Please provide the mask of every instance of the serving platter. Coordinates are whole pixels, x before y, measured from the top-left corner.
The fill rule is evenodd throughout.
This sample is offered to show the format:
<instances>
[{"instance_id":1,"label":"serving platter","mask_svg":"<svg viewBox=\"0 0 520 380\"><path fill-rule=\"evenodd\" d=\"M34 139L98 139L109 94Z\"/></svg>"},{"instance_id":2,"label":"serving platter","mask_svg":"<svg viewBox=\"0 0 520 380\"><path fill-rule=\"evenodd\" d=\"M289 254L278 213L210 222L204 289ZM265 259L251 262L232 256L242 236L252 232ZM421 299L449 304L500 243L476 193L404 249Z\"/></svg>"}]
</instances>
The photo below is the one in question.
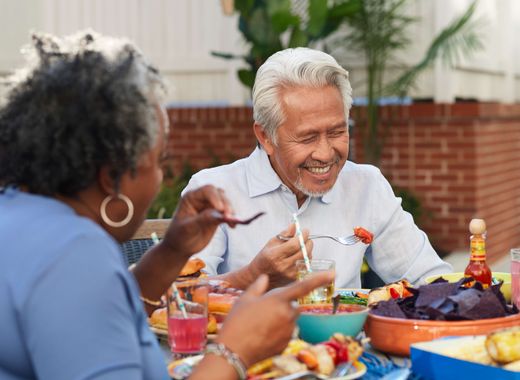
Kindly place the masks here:
<instances>
[{"instance_id":1,"label":"serving platter","mask_svg":"<svg viewBox=\"0 0 520 380\"><path fill-rule=\"evenodd\" d=\"M168 374L175 380L183 380L188 378L194 367L203 359L203 354L190 357L172 362L168 365ZM351 372L346 375L338 377L334 377L320 376L320 379L329 380L352 380L360 378L367 372L367 368L362 362L358 361L353 364L353 368ZM306 379L306 377L295 377L296 373L291 375L267 379L266 380Z\"/></svg>"}]
</instances>

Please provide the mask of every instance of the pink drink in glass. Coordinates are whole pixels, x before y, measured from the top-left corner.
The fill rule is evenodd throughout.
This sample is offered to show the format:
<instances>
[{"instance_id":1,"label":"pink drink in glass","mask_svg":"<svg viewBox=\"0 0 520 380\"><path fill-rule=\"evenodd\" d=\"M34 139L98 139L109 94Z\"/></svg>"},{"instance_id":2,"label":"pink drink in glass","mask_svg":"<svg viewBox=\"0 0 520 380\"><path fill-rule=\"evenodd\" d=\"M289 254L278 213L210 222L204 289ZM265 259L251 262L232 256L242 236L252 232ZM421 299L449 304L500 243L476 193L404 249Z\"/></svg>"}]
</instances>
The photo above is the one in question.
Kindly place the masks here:
<instances>
[{"instance_id":1,"label":"pink drink in glass","mask_svg":"<svg viewBox=\"0 0 520 380\"><path fill-rule=\"evenodd\" d=\"M512 301L516 306L520 308L520 261L511 260L511 278L512 284L511 282L512 290Z\"/></svg>"},{"instance_id":2,"label":"pink drink in glass","mask_svg":"<svg viewBox=\"0 0 520 380\"><path fill-rule=\"evenodd\" d=\"M207 317L199 314L188 314L188 318L184 318L181 313L168 318L168 339L172 352L186 354L199 353L203 351L206 343L206 336L208 320Z\"/></svg>"}]
</instances>

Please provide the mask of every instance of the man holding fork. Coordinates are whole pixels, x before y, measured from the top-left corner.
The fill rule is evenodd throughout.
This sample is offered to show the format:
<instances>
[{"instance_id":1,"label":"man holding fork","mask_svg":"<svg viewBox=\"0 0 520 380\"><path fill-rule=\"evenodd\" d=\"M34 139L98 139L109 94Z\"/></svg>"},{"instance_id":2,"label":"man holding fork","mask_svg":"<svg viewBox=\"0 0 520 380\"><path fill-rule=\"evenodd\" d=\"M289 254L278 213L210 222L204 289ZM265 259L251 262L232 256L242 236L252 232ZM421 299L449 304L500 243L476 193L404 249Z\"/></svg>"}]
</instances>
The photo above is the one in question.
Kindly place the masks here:
<instances>
[{"instance_id":1,"label":"man holding fork","mask_svg":"<svg viewBox=\"0 0 520 380\"><path fill-rule=\"evenodd\" d=\"M266 215L256 221L253 227L231 229L222 224L209 245L197 255L206 262L209 274L220 274L236 287L244 288L262 273L269 274L271 286L280 286L294 280L296 276L295 262L303 257L297 237L282 242L276 235L295 236L292 218L295 213L303 229L303 236L309 256L318 259L333 259L336 263L336 287L360 288L360 271L364 257L375 272L387 283L404 278L415 284L427 276L451 271L450 265L441 260L432 247L425 233L416 226L411 215L402 209L400 198L395 197L391 186L376 167L347 161L349 146L348 116L352 101L348 73L329 54L306 48L294 48L275 53L258 70L253 91L254 130L259 145L248 157L227 165L201 171L192 177L186 190L209 184L223 188L238 210L265 211ZM356 226L361 226L372 232L375 238L370 245L359 244L344 246L330 239L309 240L309 232L338 236L350 235Z\"/></svg>"}]
</instances>

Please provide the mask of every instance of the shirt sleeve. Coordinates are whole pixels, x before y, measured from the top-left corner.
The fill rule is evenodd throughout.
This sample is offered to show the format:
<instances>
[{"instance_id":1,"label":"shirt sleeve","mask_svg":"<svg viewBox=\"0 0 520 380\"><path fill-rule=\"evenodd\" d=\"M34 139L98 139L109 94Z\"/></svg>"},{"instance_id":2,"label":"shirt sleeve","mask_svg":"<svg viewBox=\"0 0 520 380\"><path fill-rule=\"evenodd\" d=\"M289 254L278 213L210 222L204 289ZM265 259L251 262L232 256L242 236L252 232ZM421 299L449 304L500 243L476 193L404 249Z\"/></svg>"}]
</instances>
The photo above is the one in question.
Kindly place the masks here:
<instances>
[{"instance_id":1,"label":"shirt sleeve","mask_svg":"<svg viewBox=\"0 0 520 380\"><path fill-rule=\"evenodd\" d=\"M23 306L20 317L26 338L27 348L33 361L34 370L38 378L49 379L143 379L142 347L143 343L140 335L129 282L124 272L125 268L116 260L119 253L106 241L85 236L75 238L64 247L68 252L57 256L50 266L37 276L32 290Z\"/></svg>"},{"instance_id":2,"label":"shirt sleeve","mask_svg":"<svg viewBox=\"0 0 520 380\"><path fill-rule=\"evenodd\" d=\"M387 283L405 278L413 284L423 283L424 278L430 275L452 272L452 266L441 260L431 245L426 234L416 226L411 215L401 208L401 198L396 198L388 182L378 169L374 184L381 191L376 192L379 206L373 209L374 226L379 226L372 244L366 255L367 261L371 268Z\"/></svg>"},{"instance_id":3,"label":"shirt sleeve","mask_svg":"<svg viewBox=\"0 0 520 380\"><path fill-rule=\"evenodd\" d=\"M206 247L195 255L197 257L203 260L206 265L203 271L209 274L207 275L217 275L218 273L219 266L224 260L224 256L226 255L228 247L228 240L226 230L220 225L216 230L214 235ZM194 176L183 191L182 196L188 191L194 190L204 185L198 181L196 176Z\"/></svg>"}]
</instances>

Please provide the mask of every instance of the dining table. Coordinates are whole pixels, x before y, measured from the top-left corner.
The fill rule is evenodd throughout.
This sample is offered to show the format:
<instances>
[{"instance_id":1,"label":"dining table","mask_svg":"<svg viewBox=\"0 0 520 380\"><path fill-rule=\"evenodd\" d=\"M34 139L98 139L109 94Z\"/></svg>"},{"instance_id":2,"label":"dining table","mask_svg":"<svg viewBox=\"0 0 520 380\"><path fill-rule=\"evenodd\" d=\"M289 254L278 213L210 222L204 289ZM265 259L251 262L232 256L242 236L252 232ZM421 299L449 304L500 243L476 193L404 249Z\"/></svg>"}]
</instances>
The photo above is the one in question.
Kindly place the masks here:
<instances>
[{"instance_id":1,"label":"dining table","mask_svg":"<svg viewBox=\"0 0 520 380\"><path fill-rule=\"evenodd\" d=\"M373 348L369 343L364 344L364 351L359 360L365 365L367 369L366 373L359 377L348 377L348 379L373 380L425 380L411 370L411 362L410 357L404 356L389 355ZM158 340L165 359L166 365L173 360L173 356L165 336L158 336ZM364 339L364 333L360 333L359 339ZM309 376L301 379L313 379Z\"/></svg>"}]
</instances>

